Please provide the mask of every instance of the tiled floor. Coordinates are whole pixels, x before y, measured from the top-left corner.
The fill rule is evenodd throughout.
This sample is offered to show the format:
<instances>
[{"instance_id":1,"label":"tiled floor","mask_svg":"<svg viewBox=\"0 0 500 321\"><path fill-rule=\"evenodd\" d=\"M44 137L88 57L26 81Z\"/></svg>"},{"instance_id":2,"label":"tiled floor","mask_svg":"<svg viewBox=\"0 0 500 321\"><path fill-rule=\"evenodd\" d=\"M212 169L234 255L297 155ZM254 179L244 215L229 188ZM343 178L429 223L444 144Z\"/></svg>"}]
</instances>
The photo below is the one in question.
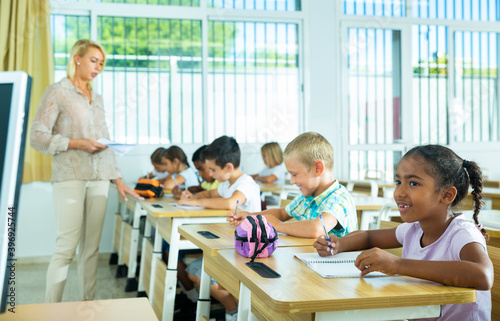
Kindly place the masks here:
<instances>
[{"instance_id":1,"label":"tiled floor","mask_svg":"<svg viewBox=\"0 0 500 321\"><path fill-rule=\"evenodd\" d=\"M16 305L44 303L46 275L49 261L49 258L41 259L19 259L17 262L16 275L15 279L16 283ZM128 298L137 296L137 292L125 292L126 278L115 278L117 265L109 265L109 254L101 254L99 258L96 291L96 299ZM78 280L77 275L77 263L75 259L71 265L63 296L63 302L76 301L80 301Z\"/></svg>"}]
</instances>

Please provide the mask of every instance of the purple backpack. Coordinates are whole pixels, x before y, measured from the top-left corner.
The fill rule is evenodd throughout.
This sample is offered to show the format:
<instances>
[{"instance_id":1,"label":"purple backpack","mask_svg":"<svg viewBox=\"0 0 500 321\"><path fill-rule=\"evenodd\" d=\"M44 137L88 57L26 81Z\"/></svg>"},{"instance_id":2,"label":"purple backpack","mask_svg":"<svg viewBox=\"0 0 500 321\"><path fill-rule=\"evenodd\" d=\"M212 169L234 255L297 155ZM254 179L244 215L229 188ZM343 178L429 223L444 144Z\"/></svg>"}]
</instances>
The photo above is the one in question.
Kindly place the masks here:
<instances>
[{"instance_id":1,"label":"purple backpack","mask_svg":"<svg viewBox=\"0 0 500 321\"><path fill-rule=\"evenodd\" d=\"M267 221L265 217L261 215L251 215L246 217L244 221L235 229L235 249L243 256L251 258L251 262L257 257L268 257L275 251L278 245L278 235L274 227L269 223Z\"/></svg>"}]
</instances>

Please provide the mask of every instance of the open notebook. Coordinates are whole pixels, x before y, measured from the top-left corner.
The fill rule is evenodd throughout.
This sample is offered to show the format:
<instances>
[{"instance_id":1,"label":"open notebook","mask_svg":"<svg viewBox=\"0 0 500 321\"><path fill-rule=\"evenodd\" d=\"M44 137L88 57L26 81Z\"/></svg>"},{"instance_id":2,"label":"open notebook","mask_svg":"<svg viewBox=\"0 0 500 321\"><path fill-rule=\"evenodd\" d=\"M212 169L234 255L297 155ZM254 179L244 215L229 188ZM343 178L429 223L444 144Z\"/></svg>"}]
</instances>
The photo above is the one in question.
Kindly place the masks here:
<instances>
[{"instance_id":1,"label":"open notebook","mask_svg":"<svg viewBox=\"0 0 500 321\"><path fill-rule=\"evenodd\" d=\"M361 252L343 252L335 255L334 256L322 257L315 253L299 253L295 254L296 257L307 264L309 268L310 268L324 278L351 277L360 277L360 270L358 270L354 264L357 257ZM380 272L372 272L365 276L385 276L387 275Z\"/></svg>"}]
</instances>

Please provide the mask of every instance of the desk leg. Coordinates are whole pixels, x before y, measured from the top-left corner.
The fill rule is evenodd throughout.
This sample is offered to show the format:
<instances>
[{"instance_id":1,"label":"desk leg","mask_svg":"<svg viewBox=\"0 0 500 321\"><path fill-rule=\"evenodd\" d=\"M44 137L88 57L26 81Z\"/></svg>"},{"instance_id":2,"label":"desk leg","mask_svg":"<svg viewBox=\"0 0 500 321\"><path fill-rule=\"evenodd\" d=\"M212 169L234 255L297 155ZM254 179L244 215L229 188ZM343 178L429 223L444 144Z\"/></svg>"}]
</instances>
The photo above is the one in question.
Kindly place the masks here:
<instances>
[{"instance_id":1,"label":"desk leg","mask_svg":"<svg viewBox=\"0 0 500 321\"><path fill-rule=\"evenodd\" d=\"M238 303L238 316L237 321L245 321L250 320L251 308L251 293L250 289L246 287L243 283L240 282L239 302Z\"/></svg>"},{"instance_id":2,"label":"desk leg","mask_svg":"<svg viewBox=\"0 0 500 321\"><path fill-rule=\"evenodd\" d=\"M163 321L172 321L174 312L175 301L177 282L177 271L180 237L178 230L178 226L182 225L182 219L172 218L172 224L171 235L169 245L170 245L167 269L165 280L165 287L163 307Z\"/></svg>"},{"instance_id":3,"label":"desk leg","mask_svg":"<svg viewBox=\"0 0 500 321\"><path fill-rule=\"evenodd\" d=\"M366 211L362 211L361 215L360 230L369 230L369 225L373 218L378 216L379 215L379 211L375 211L365 210Z\"/></svg>"},{"instance_id":4,"label":"desk leg","mask_svg":"<svg viewBox=\"0 0 500 321\"><path fill-rule=\"evenodd\" d=\"M139 202L135 202L135 207L132 228L131 242L130 249L130 254L128 268L127 282L125 292L132 292L137 290L138 284L136 280L137 260L140 229L140 219L145 213L142 208Z\"/></svg>"},{"instance_id":5,"label":"desk leg","mask_svg":"<svg viewBox=\"0 0 500 321\"><path fill-rule=\"evenodd\" d=\"M154 289L155 279L156 265L156 261L159 257L160 260L162 256L162 240L163 240L160 234L159 233L159 229L158 222L155 227L155 235L153 248L153 252L151 266L151 273L149 291L149 300L152 305L153 303Z\"/></svg>"},{"instance_id":6,"label":"desk leg","mask_svg":"<svg viewBox=\"0 0 500 321\"><path fill-rule=\"evenodd\" d=\"M210 282L211 280L209 275L205 272L204 267L204 259L202 262L202 267L201 280L199 294L199 298L197 304L196 321L200 321L203 316L209 318L210 310Z\"/></svg>"},{"instance_id":7,"label":"desk leg","mask_svg":"<svg viewBox=\"0 0 500 321\"><path fill-rule=\"evenodd\" d=\"M138 296L145 292L143 276L144 272L143 273L145 262L145 249L147 241L151 236L151 225L147 219L146 221L145 228L143 232L143 236L142 251L139 275L138 290L137 288L138 294Z\"/></svg>"},{"instance_id":8,"label":"desk leg","mask_svg":"<svg viewBox=\"0 0 500 321\"><path fill-rule=\"evenodd\" d=\"M121 229L119 246L118 251L118 256L117 269L115 277L120 278L125 276L124 273L126 270L126 266L122 258L123 253L123 249L124 229L126 220L125 219L127 213L127 208L126 204L119 203L119 207L120 214L122 217Z\"/></svg>"}]
</instances>

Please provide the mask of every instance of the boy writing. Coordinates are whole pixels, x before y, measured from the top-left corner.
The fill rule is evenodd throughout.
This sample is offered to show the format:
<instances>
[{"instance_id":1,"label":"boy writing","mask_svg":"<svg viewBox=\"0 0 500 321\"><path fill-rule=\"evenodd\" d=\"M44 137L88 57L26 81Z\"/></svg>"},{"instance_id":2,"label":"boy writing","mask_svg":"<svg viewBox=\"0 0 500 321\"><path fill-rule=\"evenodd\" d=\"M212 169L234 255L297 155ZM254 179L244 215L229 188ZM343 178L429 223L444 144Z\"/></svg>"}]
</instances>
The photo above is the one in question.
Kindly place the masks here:
<instances>
[{"instance_id":1,"label":"boy writing","mask_svg":"<svg viewBox=\"0 0 500 321\"><path fill-rule=\"evenodd\" d=\"M213 209L223 209L234 210L238 201L238 208L249 211L261 211L260 191L259 187L249 175L243 174L239 167L240 163L241 154L239 146L235 139L227 136L222 136L213 141L202 153L202 158L205 159L205 166L209 169L211 177L220 182L218 188L208 191L203 191L194 195L188 191L184 191L178 205L200 206Z\"/></svg>"},{"instance_id":2,"label":"boy writing","mask_svg":"<svg viewBox=\"0 0 500 321\"><path fill-rule=\"evenodd\" d=\"M319 216L321 214L325 223L326 231L340 237L357 230L357 217L354 202L348 191L333 178L333 148L325 138L318 133L308 132L298 136L288 144L284 152L284 160L286 168L291 175L291 184L296 184L303 194L298 196L284 208L267 210L260 213L251 213L241 211L237 213L229 212L227 220L231 225L238 226L248 215L255 214L265 215L268 222L272 224L278 232L300 237L315 238L325 234ZM286 222L294 217L296 221Z\"/></svg>"},{"instance_id":3,"label":"boy writing","mask_svg":"<svg viewBox=\"0 0 500 321\"><path fill-rule=\"evenodd\" d=\"M239 146L235 139L227 136L222 136L213 141L202 153L202 157L205 161L205 166L209 169L209 173L211 177L220 182L218 188L208 191L203 191L194 195L188 191L183 192L179 205L202 206L206 208L234 210L238 203L238 208L248 211L261 211L260 189L251 176L242 173L239 167L240 163L241 154ZM210 289L211 296L220 301L226 310L225 321L233 321L237 320L237 299L221 286L212 279ZM199 258L191 263L187 268L188 276L194 283L200 284L202 260Z\"/></svg>"}]
</instances>

